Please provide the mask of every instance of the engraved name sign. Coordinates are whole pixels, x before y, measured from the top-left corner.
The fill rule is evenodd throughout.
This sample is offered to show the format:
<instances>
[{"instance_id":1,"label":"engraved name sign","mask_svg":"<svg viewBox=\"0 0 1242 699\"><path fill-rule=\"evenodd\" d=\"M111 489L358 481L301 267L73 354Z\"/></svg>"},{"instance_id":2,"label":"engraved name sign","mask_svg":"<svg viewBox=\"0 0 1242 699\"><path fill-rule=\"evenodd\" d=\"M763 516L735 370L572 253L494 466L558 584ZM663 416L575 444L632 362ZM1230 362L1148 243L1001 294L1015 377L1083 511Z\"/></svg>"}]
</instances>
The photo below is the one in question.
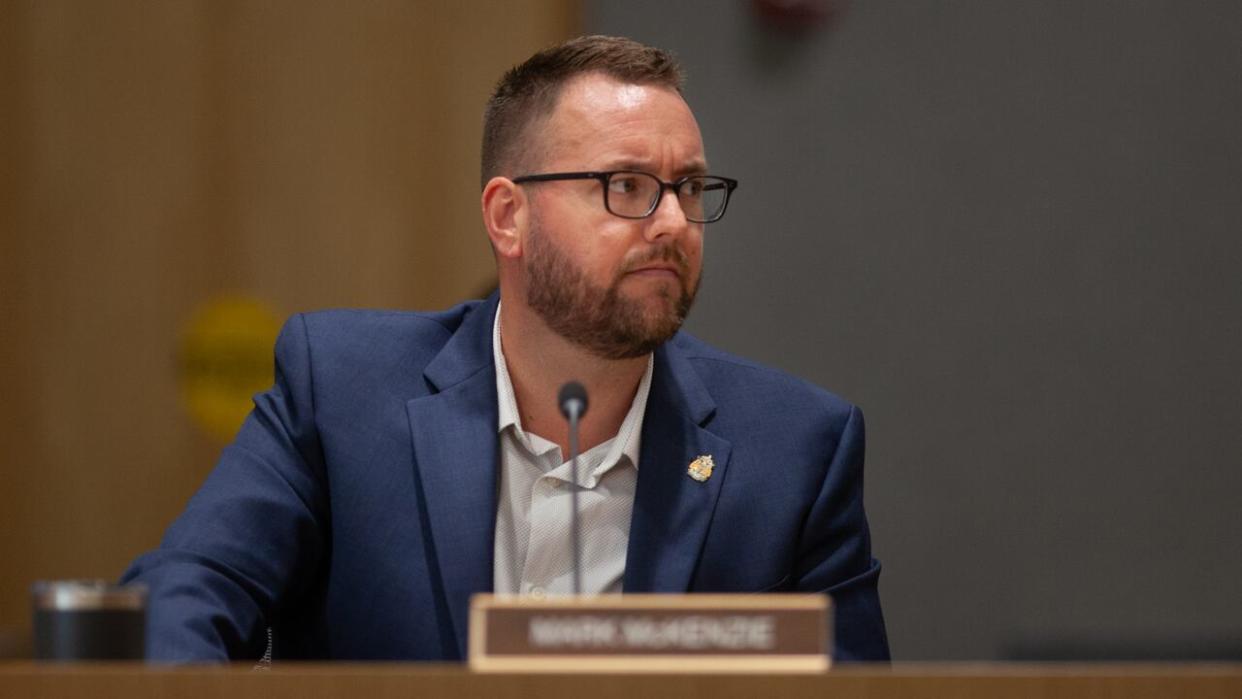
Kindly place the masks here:
<instances>
[{"instance_id":1,"label":"engraved name sign","mask_svg":"<svg viewBox=\"0 0 1242 699\"><path fill-rule=\"evenodd\" d=\"M774 672L823 672L830 664L829 599L822 595L649 595L645 594L534 599L508 596L479 595L471 600L470 665L477 671L532 672Z\"/></svg>"}]
</instances>

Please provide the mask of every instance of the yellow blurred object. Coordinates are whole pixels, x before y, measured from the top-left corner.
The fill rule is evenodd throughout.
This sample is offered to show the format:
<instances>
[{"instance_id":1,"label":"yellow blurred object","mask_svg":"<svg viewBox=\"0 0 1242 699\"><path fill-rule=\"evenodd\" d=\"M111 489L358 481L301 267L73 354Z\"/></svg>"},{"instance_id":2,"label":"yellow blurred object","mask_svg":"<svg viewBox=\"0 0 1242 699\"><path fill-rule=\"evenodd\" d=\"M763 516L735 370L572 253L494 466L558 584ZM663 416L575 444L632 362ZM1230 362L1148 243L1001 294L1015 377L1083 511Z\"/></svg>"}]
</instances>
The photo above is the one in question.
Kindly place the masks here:
<instances>
[{"instance_id":1,"label":"yellow blurred object","mask_svg":"<svg viewBox=\"0 0 1242 699\"><path fill-rule=\"evenodd\" d=\"M271 386L274 378L272 350L281 324L280 317L269 307L256 299L234 296L215 300L200 308L187 325L182 335L178 362L182 395L189 413L196 423L209 434L221 440L231 439L251 409L253 396Z\"/></svg>"}]
</instances>

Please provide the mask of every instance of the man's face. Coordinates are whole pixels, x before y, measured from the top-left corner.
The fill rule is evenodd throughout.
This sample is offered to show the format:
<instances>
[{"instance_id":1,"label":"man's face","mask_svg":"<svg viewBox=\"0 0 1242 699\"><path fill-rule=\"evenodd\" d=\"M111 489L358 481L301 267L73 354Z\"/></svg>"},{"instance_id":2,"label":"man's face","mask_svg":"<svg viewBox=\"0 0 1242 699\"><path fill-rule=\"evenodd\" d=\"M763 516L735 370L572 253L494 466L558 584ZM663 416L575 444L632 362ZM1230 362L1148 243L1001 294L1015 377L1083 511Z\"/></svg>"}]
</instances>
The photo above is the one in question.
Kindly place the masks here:
<instances>
[{"instance_id":1,"label":"man's face","mask_svg":"<svg viewBox=\"0 0 1242 699\"><path fill-rule=\"evenodd\" d=\"M523 262L528 304L554 331L601 357L615 359L643 356L671 337L679 329L692 303L700 281L703 224L688 223L674 195L666 191L656 211L647 219L631 220L611 215L604 207L601 182L593 180L545 182L528 188L533 212ZM706 171L702 142L696 121L681 96L665 88L621 83L596 73L576 78L566 85L555 110L538 130L543 161L537 172L632 170L652 173L667 181Z\"/></svg>"}]
</instances>

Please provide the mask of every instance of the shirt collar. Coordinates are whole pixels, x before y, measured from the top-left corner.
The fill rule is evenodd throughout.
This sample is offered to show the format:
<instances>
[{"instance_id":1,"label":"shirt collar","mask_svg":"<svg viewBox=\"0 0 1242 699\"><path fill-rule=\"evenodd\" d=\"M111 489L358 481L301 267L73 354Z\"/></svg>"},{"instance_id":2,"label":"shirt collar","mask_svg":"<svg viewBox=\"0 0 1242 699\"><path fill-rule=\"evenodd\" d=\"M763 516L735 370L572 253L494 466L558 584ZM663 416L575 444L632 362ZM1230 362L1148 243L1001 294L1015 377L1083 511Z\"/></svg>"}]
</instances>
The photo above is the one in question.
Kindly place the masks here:
<instances>
[{"instance_id":1,"label":"shirt collar","mask_svg":"<svg viewBox=\"0 0 1242 699\"><path fill-rule=\"evenodd\" d=\"M498 404L498 432L503 432L509 425L514 425L518 432L522 431L520 415L517 409L515 396L501 345L500 323L501 311L499 302L493 324L493 358L495 367Z\"/></svg>"},{"instance_id":2,"label":"shirt collar","mask_svg":"<svg viewBox=\"0 0 1242 699\"><path fill-rule=\"evenodd\" d=\"M654 364L653 355L648 354L646 369L639 384L629 410L611 444L603 463L610 463L624 455L636 469L641 446L641 428L651 384ZM518 438L527 441L522 425L511 380L502 348L500 322L501 312L498 304L493 326L493 357L495 368L498 405L498 433L502 433L511 425Z\"/></svg>"}]
</instances>

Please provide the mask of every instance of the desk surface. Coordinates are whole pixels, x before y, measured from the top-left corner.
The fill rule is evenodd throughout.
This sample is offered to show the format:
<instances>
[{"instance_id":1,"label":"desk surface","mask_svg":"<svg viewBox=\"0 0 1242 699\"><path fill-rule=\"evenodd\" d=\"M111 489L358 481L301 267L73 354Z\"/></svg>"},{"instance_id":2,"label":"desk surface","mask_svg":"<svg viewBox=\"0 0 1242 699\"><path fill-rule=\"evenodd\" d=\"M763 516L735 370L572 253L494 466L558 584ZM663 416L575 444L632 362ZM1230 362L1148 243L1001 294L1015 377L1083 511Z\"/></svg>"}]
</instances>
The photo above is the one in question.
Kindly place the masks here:
<instances>
[{"instance_id":1,"label":"desk surface","mask_svg":"<svg viewBox=\"0 0 1242 699\"><path fill-rule=\"evenodd\" d=\"M550 699L587 696L591 699L675 697L726 699L745 697L956 697L960 698L1093 697L1231 699L1242 697L1242 664L922 664L900 663L889 666L848 666L820 675L665 675L473 674L461 666L414 664L284 664L265 671L238 666L165 667L136 664L51 664L12 662L0 664L0 697L76 697L125 698L175 696L180 698L217 697L221 699L347 697L536 697Z\"/></svg>"}]
</instances>

